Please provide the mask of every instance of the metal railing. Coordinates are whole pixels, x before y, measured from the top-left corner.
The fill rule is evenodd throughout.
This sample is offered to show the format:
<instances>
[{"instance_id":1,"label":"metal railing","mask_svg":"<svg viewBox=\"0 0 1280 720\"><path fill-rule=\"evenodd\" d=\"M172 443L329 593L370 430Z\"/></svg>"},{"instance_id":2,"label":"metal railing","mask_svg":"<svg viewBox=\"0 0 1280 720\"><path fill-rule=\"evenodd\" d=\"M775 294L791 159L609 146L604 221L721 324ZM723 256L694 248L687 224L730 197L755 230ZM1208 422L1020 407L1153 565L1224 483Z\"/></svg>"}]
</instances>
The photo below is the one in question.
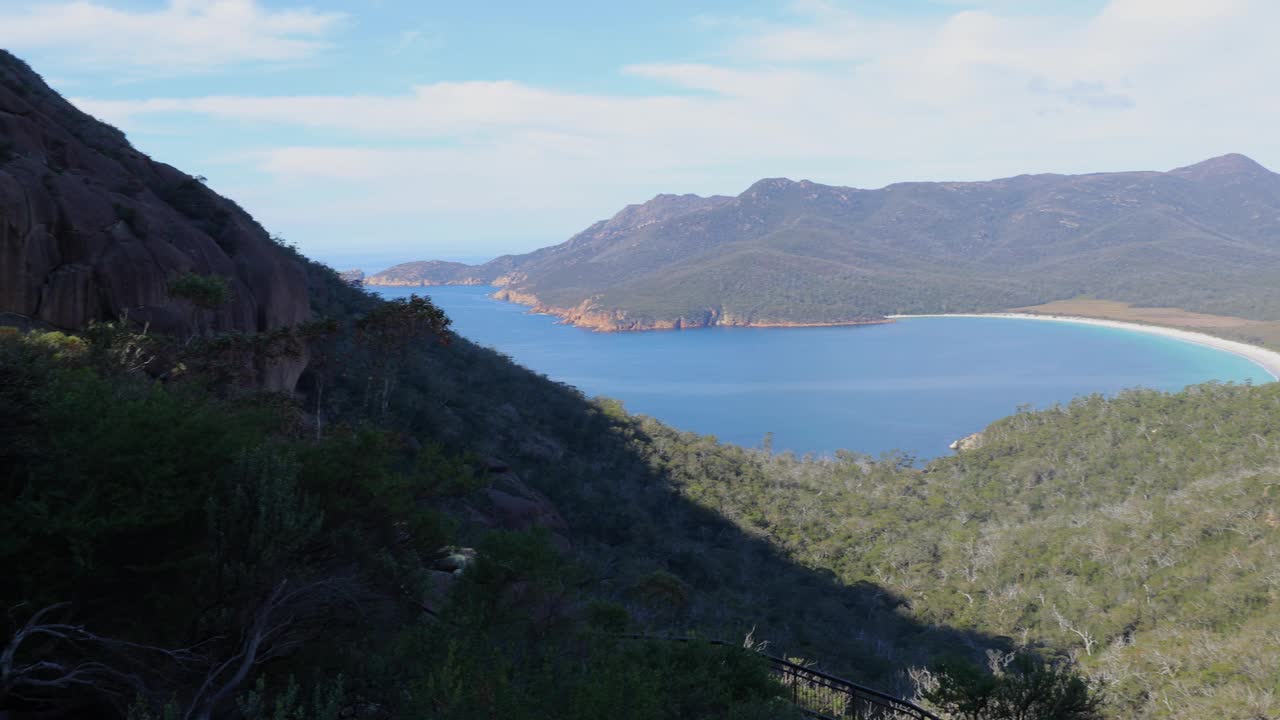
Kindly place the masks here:
<instances>
[{"instance_id":1,"label":"metal railing","mask_svg":"<svg viewBox=\"0 0 1280 720\"><path fill-rule=\"evenodd\" d=\"M786 689L786 698L806 715L824 720L941 720L938 716L909 701L767 654L759 653L768 663L770 669ZM733 645L724 641L689 638L623 635L624 639L661 640L679 642L701 642L717 645Z\"/></svg>"},{"instance_id":2,"label":"metal railing","mask_svg":"<svg viewBox=\"0 0 1280 720\"><path fill-rule=\"evenodd\" d=\"M809 716L826 720L940 720L937 716L909 701L776 657L763 655L769 662L771 671L778 676L790 693L789 700Z\"/></svg>"}]
</instances>

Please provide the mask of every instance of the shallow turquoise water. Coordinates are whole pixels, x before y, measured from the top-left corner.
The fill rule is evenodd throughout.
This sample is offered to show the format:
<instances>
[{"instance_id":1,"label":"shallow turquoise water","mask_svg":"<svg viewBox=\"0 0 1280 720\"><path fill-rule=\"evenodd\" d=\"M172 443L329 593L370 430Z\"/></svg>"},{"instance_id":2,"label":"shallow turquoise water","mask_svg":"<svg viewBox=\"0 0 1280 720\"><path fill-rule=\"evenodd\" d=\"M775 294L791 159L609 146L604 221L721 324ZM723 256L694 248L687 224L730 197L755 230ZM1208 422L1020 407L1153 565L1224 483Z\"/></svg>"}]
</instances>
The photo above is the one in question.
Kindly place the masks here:
<instances>
[{"instance_id":1,"label":"shallow turquoise water","mask_svg":"<svg viewBox=\"0 0 1280 720\"><path fill-rule=\"evenodd\" d=\"M592 394L619 398L631 411L651 415L679 428L714 435L723 440L755 447L772 431L775 449L830 454L841 448L875 454L899 448L922 459L948 453L948 443L1028 404L1041 408L1088 393L1110 393L1136 386L1173 390L1208 380L1265 383L1273 378L1249 360L1206 347L1146 334L1096 326L998 318L914 318L886 325L821 328L730 328L607 334L560 325L553 317L529 314L525 307L488 298L489 287L434 287L430 288L377 288L388 298L426 292L452 317L455 331L480 344L496 348L527 367Z\"/></svg>"}]
</instances>

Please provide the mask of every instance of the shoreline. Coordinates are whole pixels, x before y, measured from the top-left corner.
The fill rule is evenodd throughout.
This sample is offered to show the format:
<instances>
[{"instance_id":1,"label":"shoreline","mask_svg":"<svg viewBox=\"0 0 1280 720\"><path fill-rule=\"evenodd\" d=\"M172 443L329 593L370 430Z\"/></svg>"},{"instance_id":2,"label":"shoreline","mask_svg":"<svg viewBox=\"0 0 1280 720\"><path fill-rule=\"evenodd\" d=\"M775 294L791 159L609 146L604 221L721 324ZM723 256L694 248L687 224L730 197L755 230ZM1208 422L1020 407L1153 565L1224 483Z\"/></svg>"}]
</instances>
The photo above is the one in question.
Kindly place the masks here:
<instances>
[{"instance_id":1,"label":"shoreline","mask_svg":"<svg viewBox=\"0 0 1280 720\"><path fill-rule=\"evenodd\" d=\"M805 323L773 322L747 323L735 322L685 323L684 319L643 325L619 326L617 318L604 313L593 312L585 307L563 308L544 305L534 296L491 285L496 291L488 294L490 298L528 307L530 313L556 317L561 324L602 333L649 332L667 330L693 330L715 327L738 328L788 328L845 327L886 324L911 318L988 318L1062 322L1097 326L1155 335L1212 348L1248 360L1260 368L1276 382L1280 382L1280 353L1260 346L1181 328L1084 316L1011 312L903 314L889 315L877 320ZM365 282L366 286L406 287L483 286L480 282L453 282L415 285Z\"/></svg>"},{"instance_id":2,"label":"shoreline","mask_svg":"<svg viewBox=\"0 0 1280 720\"><path fill-rule=\"evenodd\" d=\"M502 302L507 302L528 308L528 313L557 318L559 324L600 333L612 334L692 330L716 328L824 328L892 324L892 318L876 318L859 320L803 322L799 321L755 321L741 322L732 317L713 315L711 322L699 321L688 322L685 318L626 324L625 319L609 313L591 310L585 304L570 308L546 305L535 296L485 282L457 281L430 284L401 282L370 282L366 280L363 287L420 288L424 290L435 287L486 287L494 289L486 297Z\"/></svg>"},{"instance_id":3,"label":"shoreline","mask_svg":"<svg viewBox=\"0 0 1280 720\"><path fill-rule=\"evenodd\" d=\"M1276 381L1280 381L1280 353L1263 347L1198 332L1165 326L1145 324L1080 316L1056 315L1006 312L1002 313L963 313L943 314L891 315L886 317L893 320L930 317L945 318L967 317L980 318L1015 319L1084 324L1156 335L1216 349L1248 360L1261 368Z\"/></svg>"},{"instance_id":4,"label":"shoreline","mask_svg":"<svg viewBox=\"0 0 1280 720\"><path fill-rule=\"evenodd\" d=\"M510 289L503 286L495 286L496 290L488 296L499 301L512 303L530 308L529 313L556 317L561 324L600 333L621 333L694 330L713 328L801 328L834 327L888 324L894 322L888 318L830 322L750 321L744 322L733 316L714 312L710 316L691 321L683 317L672 320L642 321L629 321L617 311L600 311L592 308L590 298L575 307L569 308L547 305L534 295Z\"/></svg>"}]
</instances>

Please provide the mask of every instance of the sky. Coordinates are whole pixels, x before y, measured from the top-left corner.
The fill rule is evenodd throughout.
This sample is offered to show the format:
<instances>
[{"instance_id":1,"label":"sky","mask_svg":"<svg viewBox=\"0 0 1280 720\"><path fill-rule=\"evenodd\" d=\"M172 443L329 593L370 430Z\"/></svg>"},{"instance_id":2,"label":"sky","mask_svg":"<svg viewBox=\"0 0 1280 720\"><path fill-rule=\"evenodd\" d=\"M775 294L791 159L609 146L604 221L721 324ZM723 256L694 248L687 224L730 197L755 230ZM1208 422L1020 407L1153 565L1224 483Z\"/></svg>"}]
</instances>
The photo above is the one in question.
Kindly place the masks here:
<instances>
[{"instance_id":1,"label":"sky","mask_svg":"<svg viewBox=\"0 0 1280 720\"><path fill-rule=\"evenodd\" d=\"M760 178L775 176L869 189L900 181L989 179L1027 173L1169 169L1235 151L1280 170L1280 95L1274 91L1280 66L1280 3L1275 0L650 0L643 3L403 0L0 0L0 46L19 55L80 108L124 130L139 150L207 179L212 188L235 199L267 227L323 261L371 268L413 259L480 259L559 243L594 222L659 193L737 194Z\"/></svg>"}]
</instances>

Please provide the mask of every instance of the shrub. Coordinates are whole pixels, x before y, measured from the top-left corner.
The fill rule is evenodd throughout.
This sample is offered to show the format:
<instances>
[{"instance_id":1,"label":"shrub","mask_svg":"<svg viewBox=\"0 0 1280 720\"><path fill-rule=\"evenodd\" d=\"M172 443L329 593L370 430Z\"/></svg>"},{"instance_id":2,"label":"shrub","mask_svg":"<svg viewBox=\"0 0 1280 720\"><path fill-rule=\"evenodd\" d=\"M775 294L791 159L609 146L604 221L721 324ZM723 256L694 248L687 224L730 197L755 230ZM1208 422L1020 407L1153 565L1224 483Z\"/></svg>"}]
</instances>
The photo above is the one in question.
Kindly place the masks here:
<instances>
[{"instance_id":1,"label":"shrub","mask_svg":"<svg viewBox=\"0 0 1280 720\"><path fill-rule=\"evenodd\" d=\"M189 301L196 307L203 310L213 310L231 299L230 285L225 278L214 274L204 275L188 272L169 282L168 291L171 296Z\"/></svg>"},{"instance_id":2,"label":"shrub","mask_svg":"<svg viewBox=\"0 0 1280 720\"><path fill-rule=\"evenodd\" d=\"M939 664L936 669L936 686L923 691L924 698L951 716L965 720L1093 720L1101 717L1102 696L1099 690L1086 679L1076 673L1066 663L1050 661L1030 651L1022 651L998 664L993 674L965 660L952 660Z\"/></svg>"},{"instance_id":3,"label":"shrub","mask_svg":"<svg viewBox=\"0 0 1280 720\"><path fill-rule=\"evenodd\" d=\"M626 608L617 603L597 600L589 603L585 609L585 618L589 627L608 633L623 633L630 627L630 616Z\"/></svg>"},{"instance_id":4,"label":"shrub","mask_svg":"<svg viewBox=\"0 0 1280 720\"><path fill-rule=\"evenodd\" d=\"M658 570L645 576L638 581L634 589L635 594L643 601L658 608L678 611L686 606L690 599L690 590L687 584L674 574L663 570Z\"/></svg>"}]
</instances>

